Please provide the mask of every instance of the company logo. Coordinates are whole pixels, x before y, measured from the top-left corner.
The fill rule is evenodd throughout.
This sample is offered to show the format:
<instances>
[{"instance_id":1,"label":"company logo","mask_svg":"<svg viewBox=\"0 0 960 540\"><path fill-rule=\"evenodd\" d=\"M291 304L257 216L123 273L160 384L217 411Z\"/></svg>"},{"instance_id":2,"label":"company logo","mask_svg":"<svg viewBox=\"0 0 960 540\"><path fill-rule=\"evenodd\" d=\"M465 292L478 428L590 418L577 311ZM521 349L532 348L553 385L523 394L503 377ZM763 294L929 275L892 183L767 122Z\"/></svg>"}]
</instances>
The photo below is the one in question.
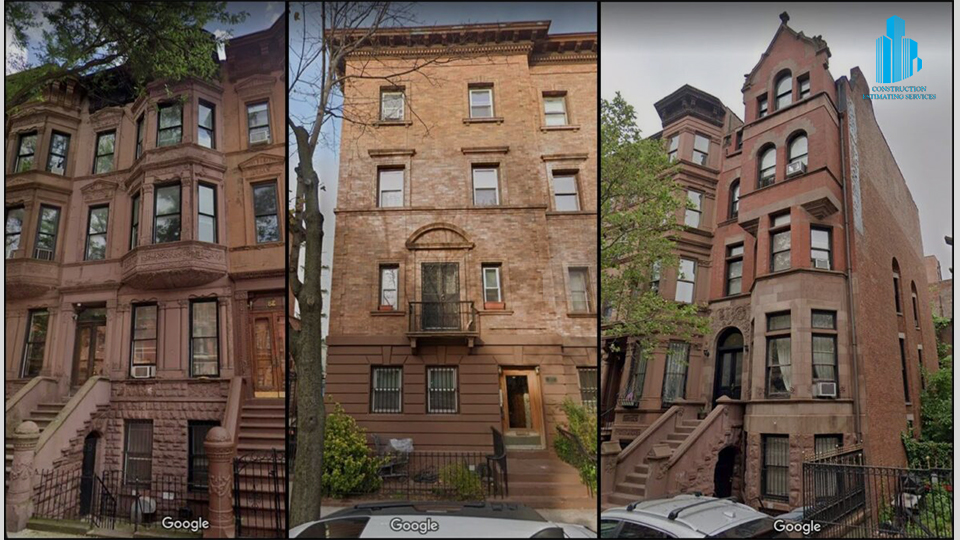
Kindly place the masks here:
<instances>
[{"instance_id":1,"label":"company logo","mask_svg":"<svg viewBox=\"0 0 960 540\"><path fill-rule=\"evenodd\" d=\"M899 17L893 16L887 19L886 35L876 39L876 83L894 83L910 77L914 74L914 60L916 60L916 72L921 71L922 61L917 55L917 42L911 39L903 37L905 33L905 21Z\"/></svg>"}]
</instances>

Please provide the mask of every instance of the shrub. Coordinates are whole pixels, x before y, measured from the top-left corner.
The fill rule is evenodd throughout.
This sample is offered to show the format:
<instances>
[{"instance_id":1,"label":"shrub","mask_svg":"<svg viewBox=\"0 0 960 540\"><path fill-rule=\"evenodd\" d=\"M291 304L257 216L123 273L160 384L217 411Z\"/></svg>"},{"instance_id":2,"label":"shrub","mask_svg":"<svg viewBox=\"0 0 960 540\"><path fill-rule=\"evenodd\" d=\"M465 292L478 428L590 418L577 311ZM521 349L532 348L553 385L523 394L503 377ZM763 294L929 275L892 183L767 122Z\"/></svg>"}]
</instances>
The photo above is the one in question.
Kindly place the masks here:
<instances>
[{"instance_id":1,"label":"shrub","mask_svg":"<svg viewBox=\"0 0 960 540\"><path fill-rule=\"evenodd\" d=\"M561 460L571 465L577 469L582 483L588 487L591 492L595 492L597 485L597 453L598 425L596 412L581 405L566 397L561 407L566 415L569 426L565 428L579 441L580 445L563 435L558 428L558 433L554 441L554 447Z\"/></svg>"},{"instance_id":2,"label":"shrub","mask_svg":"<svg viewBox=\"0 0 960 540\"><path fill-rule=\"evenodd\" d=\"M952 468L953 464L953 444L945 442L929 441L918 440L911 437L906 433L902 433L901 436L908 459L908 467L913 468L925 469L932 468Z\"/></svg>"},{"instance_id":3,"label":"shrub","mask_svg":"<svg viewBox=\"0 0 960 540\"><path fill-rule=\"evenodd\" d=\"M440 469L439 478L441 487L437 489L441 491L444 496L448 497L452 496L461 501L470 500L482 500L485 498L481 479L478 473L470 470L466 465L458 463L446 465Z\"/></svg>"},{"instance_id":4,"label":"shrub","mask_svg":"<svg viewBox=\"0 0 960 540\"><path fill-rule=\"evenodd\" d=\"M346 414L338 403L334 403L326 418L323 463L323 481L322 490L324 495L338 498L351 495L374 492L381 487L382 481L378 473L383 463L381 459L373 455L367 445L365 430L359 426L353 418ZM299 459L308 459L308 456L298 456Z\"/></svg>"},{"instance_id":5,"label":"shrub","mask_svg":"<svg viewBox=\"0 0 960 540\"><path fill-rule=\"evenodd\" d=\"M921 394L921 434L923 440L946 443L953 441L953 374L952 357L948 356L940 360L940 369L933 373L924 371L923 375L926 382L925 388Z\"/></svg>"}]
</instances>

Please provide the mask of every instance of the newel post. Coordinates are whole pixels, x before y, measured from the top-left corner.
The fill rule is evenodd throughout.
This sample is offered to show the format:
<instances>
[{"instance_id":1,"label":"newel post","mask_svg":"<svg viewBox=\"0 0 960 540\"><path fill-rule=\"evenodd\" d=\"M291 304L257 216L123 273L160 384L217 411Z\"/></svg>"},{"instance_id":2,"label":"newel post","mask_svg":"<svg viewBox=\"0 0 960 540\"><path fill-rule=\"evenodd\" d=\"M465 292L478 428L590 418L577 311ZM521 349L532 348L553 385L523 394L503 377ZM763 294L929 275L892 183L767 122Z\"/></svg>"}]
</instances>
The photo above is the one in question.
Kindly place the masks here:
<instances>
[{"instance_id":1,"label":"newel post","mask_svg":"<svg viewBox=\"0 0 960 540\"><path fill-rule=\"evenodd\" d=\"M12 435L14 449L13 458L9 479L9 485L5 500L5 528L7 532L17 532L24 529L34 510L33 492L34 466L34 456L40 433L38 426L32 421L21 422Z\"/></svg>"},{"instance_id":2,"label":"newel post","mask_svg":"<svg viewBox=\"0 0 960 540\"><path fill-rule=\"evenodd\" d=\"M209 493L209 503L208 510L210 522L210 526L204 533L204 538L235 538L235 525L233 509L233 468L234 444L228 432L223 427L214 427L208 433L204 441L204 445L209 465L208 487Z\"/></svg>"}]
</instances>

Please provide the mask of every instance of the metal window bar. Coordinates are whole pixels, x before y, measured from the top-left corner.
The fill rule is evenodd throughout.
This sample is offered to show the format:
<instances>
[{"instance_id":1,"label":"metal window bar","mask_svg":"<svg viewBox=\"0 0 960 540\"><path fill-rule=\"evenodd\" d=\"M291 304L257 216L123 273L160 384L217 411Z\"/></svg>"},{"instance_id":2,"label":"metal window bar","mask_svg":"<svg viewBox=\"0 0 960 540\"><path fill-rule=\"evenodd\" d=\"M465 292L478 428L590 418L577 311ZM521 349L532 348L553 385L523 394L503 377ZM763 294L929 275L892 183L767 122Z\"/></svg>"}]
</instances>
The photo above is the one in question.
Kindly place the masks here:
<instances>
[{"instance_id":1,"label":"metal window bar","mask_svg":"<svg viewBox=\"0 0 960 540\"><path fill-rule=\"evenodd\" d=\"M428 393L428 413L458 413L458 398L457 393L458 385L456 368L450 367L435 367L427 369Z\"/></svg>"},{"instance_id":2,"label":"metal window bar","mask_svg":"<svg viewBox=\"0 0 960 540\"><path fill-rule=\"evenodd\" d=\"M390 368L381 367L373 369L372 379L371 412L376 413L398 413L402 412L402 368Z\"/></svg>"},{"instance_id":3,"label":"metal window bar","mask_svg":"<svg viewBox=\"0 0 960 540\"><path fill-rule=\"evenodd\" d=\"M777 500L787 500L789 491L789 436L763 436L761 476L761 490L764 497Z\"/></svg>"},{"instance_id":4,"label":"metal window bar","mask_svg":"<svg viewBox=\"0 0 960 540\"><path fill-rule=\"evenodd\" d=\"M476 334L479 330L479 325L473 301L445 301L441 302L409 302L410 318L409 329L410 333L451 334Z\"/></svg>"}]
</instances>

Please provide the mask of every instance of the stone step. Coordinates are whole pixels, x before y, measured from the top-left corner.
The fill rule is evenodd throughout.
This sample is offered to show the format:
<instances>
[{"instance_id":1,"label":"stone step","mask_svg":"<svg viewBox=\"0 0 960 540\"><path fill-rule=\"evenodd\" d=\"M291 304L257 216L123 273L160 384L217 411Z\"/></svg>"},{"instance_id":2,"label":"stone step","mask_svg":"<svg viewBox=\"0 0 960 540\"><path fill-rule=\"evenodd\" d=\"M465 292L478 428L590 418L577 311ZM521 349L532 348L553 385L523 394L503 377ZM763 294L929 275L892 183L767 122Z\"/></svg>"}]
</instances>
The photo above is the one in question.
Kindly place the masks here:
<instances>
[{"instance_id":1,"label":"stone step","mask_svg":"<svg viewBox=\"0 0 960 540\"><path fill-rule=\"evenodd\" d=\"M678 441L683 442L690 434L680 433L672 433L667 436L666 441Z\"/></svg>"},{"instance_id":2,"label":"stone step","mask_svg":"<svg viewBox=\"0 0 960 540\"><path fill-rule=\"evenodd\" d=\"M242 411L279 411L285 415L286 408L284 403L281 401L275 403L269 402L247 401L242 406Z\"/></svg>"},{"instance_id":3,"label":"stone step","mask_svg":"<svg viewBox=\"0 0 960 540\"><path fill-rule=\"evenodd\" d=\"M645 486L644 484L628 482L618 483L616 487L616 493L621 493L638 497L643 499L645 492Z\"/></svg>"},{"instance_id":4,"label":"stone step","mask_svg":"<svg viewBox=\"0 0 960 540\"><path fill-rule=\"evenodd\" d=\"M284 451L284 440L270 442L250 441L244 441L242 438L237 445L237 455L241 454L245 452L260 452L273 450Z\"/></svg>"},{"instance_id":5,"label":"stone step","mask_svg":"<svg viewBox=\"0 0 960 540\"><path fill-rule=\"evenodd\" d=\"M277 430L286 431L286 425L284 417L265 417L263 418L242 418L239 427L241 433L246 430L250 429L255 430L260 429Z\"/></svg>"},{"instance_id":6,"label":"stone step","mask_svg":"<svg viewBox=\"0 0 960 540\"><path fill-rule=\"evenodd\" d=\"M634 473L630 473L625 476L625 482L631 483L645 485L648 477L648 473L638 474Z\"/></svg>"},{"instance_id":7,"label":"stone step","mask_svg":"<svg viewBox=\"0 0 960 540\"><path fill-rule=\"evenodd\" d=\"M625 506L631 503L635 502L640 499L633 495L620 493L616 491L608 496L608 503L614 506Z\"/></svg>"},{"instance_id":8,"label":"stone step","mask_svg":"<svg viewBox=\"0 0 960 540\"><path fill-rule=\"evenodd\" d=\"M634 472L638 474L646 474L649 470L649 465L646 463L642 463L640 464L635 466L634 468Z\"/></svg>"}]
</instances>

